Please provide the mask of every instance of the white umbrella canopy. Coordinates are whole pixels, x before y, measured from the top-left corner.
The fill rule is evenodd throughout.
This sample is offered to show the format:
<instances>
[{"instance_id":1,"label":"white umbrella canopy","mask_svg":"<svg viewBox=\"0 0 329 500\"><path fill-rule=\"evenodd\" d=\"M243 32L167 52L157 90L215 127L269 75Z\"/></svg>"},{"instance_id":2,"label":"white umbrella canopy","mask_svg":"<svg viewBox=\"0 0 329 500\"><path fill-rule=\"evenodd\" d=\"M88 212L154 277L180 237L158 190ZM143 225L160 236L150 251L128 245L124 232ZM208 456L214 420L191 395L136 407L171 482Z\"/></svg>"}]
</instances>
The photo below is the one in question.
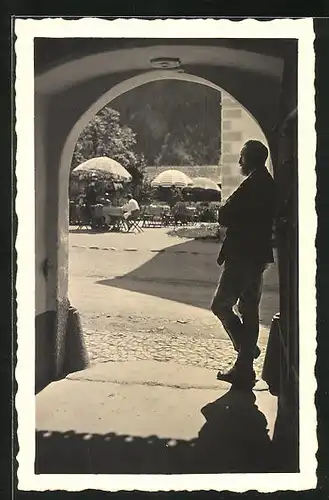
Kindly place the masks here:
<instances>
[{"instance_id":1,"label":"white umbrella canopy","mask_svg":"<svg viewBox=\"0 0 329 500\"><path fill-rule=\"evenodd\" d=\"M122 182L127 182L131 181L132 177L130 173L118 162L111 158L103 156L105 157L98 157L90 159L84 162L71 171L75 174L90 175L99 173L106 177L115 181Z\"/></svg>"},{"instance_id":2,"label":"white umbrella canopy","mask_svg":"<svg viewBox=\"0 0 329 500\"><path fill-rule=\"evenodd\" d=\"M173 169L168 169L157 176L151 183L151 187L169 187L173 186L182 188L193 185L192 181L187 175L180 171Z\"/></svg>"},{"instance_id":3,"label":"white umbrella canopy","mask_svg":"<svg viewBox=\"0 0 329 500\"><path fill-rule=\"evenodd\" d=\"M200 189L216 191L220 192L221 191L218 185L214 181L209 178L203 177L195 177L197 178L192 178L193 184L192 189Z\"/></svg>"}]
</instances>

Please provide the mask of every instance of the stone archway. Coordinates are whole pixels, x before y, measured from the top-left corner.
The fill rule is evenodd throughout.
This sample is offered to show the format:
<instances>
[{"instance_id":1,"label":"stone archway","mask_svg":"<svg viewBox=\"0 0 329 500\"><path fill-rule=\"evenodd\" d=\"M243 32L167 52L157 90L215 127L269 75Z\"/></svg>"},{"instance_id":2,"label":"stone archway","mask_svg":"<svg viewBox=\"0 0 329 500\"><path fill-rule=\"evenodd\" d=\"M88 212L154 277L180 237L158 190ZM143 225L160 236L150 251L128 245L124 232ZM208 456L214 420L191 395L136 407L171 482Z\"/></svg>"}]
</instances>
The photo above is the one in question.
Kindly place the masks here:
<instances>
[{"instance_id":1,"label":"stone archway","mask_svg":"<svg viewBox=\"0 0 329 500\"><path fill-rule=\"evenodd\" d=\"M264 131L275 158L275 143L273 148L272 124L276 121L275 103L279 96L282 63L276 58L275 72L268 59L255 53L254 66L250 69L243 64L241 58L231 60L232 51L216 50L217 58L208 57L216 51L209 51L210 47L205 47L195 52L195 46L181 46L179 51L183 60L186 55L186 65L182 64L183 70L147 70L145 66L137 71L135 67L126 68L124 72L112 71L107 64L107 74L102 67L100 77L97 72L97 64L93 66L96 72L94 78L84 74L84 57L73 63L77 72L77 82L65 69L67 65L58 63L55 68L56 78L50 78L51 69L36 77L35 94L36 138L35 142L36 186L36 359L37 379L45 379L38 386L43 386L62 374L68 319L68 194L69 172L74 146L85 125L102 107L115 98L139 85L159 79L173 78L205 85L235 98ZM268 85L266 98L259 99L259 92L266 80ZM154 53L155 47L137 49L146 56ZM99 62L98 54L93 54L94 62ZM222 55L224 59L222 71L219 70ZM120 51L113 51L118 59ZM106 52L104 57L111 53Z\"/></svg>"},{"instance_id":2,"label":"stone archway","mask_svg":"<svg viewBox=\"0 0 329 500\"><path fill-rule=\"evenodd\" d=\"M58 187L59 189L57 227L58 238L57 251L57 310L55 343L56 347L56 373L59 378L62 374L65 355L66 336L72 334L68 329L68 312L69 308L68 293L68 255L69 247L68 236L69 232L68 223L68 191L71 160L76 143L83 129L99 110L119 96L139 86L155 81L173 79L206 86L220 92L224 92L226 96L237 102L227 91L210 81L195 75L179 71L168 71L159 70L144 73L122 81L104 93L81 115L72 128L65 142L60 158ZM258 128L262 129L257 121L241 102L240 107L249 115Z\"/></svg>"}]
</instances>

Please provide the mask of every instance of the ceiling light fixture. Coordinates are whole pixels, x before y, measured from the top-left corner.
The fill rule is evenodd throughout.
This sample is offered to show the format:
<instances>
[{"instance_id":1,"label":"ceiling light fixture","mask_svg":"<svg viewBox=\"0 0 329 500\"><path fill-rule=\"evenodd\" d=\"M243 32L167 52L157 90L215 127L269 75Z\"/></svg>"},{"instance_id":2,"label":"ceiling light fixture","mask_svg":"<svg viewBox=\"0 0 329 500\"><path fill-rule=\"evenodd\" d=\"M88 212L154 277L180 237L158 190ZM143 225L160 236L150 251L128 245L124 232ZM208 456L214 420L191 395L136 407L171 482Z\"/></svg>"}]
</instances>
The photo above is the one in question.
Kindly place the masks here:
<instances>
[{"instance_id":1,"label":"ceiling light fixture","mask_svg":"<svg viewBox=\"0 0 329 500\"><path fill-rule=\"evenodd\" d=\"M164 57L157 57L159 58L154 58L150 59L150 63L153 68L160 69L172 69L179 68L181 64L181 62L179 58Z\"/></svg>"}]
</instances>

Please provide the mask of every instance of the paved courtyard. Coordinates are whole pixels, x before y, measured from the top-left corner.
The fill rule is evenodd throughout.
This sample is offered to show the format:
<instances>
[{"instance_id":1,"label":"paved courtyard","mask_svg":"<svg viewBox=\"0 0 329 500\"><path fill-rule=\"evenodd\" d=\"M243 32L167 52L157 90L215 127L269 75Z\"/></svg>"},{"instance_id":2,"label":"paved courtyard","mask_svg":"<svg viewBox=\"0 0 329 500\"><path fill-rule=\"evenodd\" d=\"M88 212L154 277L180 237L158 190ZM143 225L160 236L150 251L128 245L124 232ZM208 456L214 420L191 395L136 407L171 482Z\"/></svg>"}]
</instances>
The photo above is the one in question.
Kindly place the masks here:
<instances>
[{"instance_id":1,"label":"paved courtyard","mask_svg":"<svg viewBox=\"0 0 329 500\"><path fill-rule=\"evenodd\" d=\"M141 234L107 233L91 233L70 229L70 264L69 295L71 302L80 312L84 330L86 343L92 364L107 361L142 360L169 361L212 369L227 368L235 360L235 354L225 332L208 308L220 273L216 260L220 245L212 241L184 239L167 235L168 229L149 228ZM259 342L262 353L256 364L256 370L260 376L265 351L269 327L272 317L279 309L278 279L276 266L272 266L265 274L263 294L260 311L261 329Z\"/></svg>"},{"instance_id":2,"label":"paved courtyard","mask_svg":"<svg viewBox=\"0 0 329 500\"><path fill-rule=\"evenodd\" d=\"M148 229L142 234L98 234L70 231L70 273L69 294L71 302L80 311L86 344L91 361L90 368L67 376L64 380L54 382L36 396L36 450L35 473L42 474L163 474L245 472L266 472L282 470L282 454L275 443L274 430L277 411L277 399L268 392L260 380L253 391L239 391L216 379L216 371L233 363L235 355L225 333L208 308L220 273L216 263L219 245L213 242L185 240L167 235L165 229ZM260 344L263 353L255 365L260 376L271 318L278 309L278 286L276 270L275 265L266 273L261 308L261 325ZM169 477L161 488L170 489ZM58 482L56 488L63 486Z\"/></svg>"}]
</instances>

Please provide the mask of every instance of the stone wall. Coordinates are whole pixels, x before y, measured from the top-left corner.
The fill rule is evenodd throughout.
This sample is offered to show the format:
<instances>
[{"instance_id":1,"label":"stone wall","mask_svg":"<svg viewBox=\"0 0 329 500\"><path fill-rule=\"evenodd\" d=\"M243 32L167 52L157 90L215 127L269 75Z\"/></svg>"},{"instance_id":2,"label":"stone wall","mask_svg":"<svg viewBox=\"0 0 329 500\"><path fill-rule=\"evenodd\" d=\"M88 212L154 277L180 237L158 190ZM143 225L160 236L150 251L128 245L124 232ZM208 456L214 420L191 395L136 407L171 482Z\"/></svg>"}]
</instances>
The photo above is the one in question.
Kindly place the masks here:
<instances>
[{"instance_id":1,"label":"stone wall","mask_svg":"<svg viewBox=\"0 0 329 500\"><path fill-rule=\"evenodd\" d=\"M253 139L261 141L268 147L268 143L263 132L255 119L248 112L245 108L240 105L237 101L227 94L222 91L222 118L221 123L222 125L221 138L222 143L221 166L222 199L226 200L243 180L243 176L240 174L239 161L240 152L243 145L247 140ZM271 160L269 158L268 165L269 170L272 171Z\"/></svg>"}]
</instances>

